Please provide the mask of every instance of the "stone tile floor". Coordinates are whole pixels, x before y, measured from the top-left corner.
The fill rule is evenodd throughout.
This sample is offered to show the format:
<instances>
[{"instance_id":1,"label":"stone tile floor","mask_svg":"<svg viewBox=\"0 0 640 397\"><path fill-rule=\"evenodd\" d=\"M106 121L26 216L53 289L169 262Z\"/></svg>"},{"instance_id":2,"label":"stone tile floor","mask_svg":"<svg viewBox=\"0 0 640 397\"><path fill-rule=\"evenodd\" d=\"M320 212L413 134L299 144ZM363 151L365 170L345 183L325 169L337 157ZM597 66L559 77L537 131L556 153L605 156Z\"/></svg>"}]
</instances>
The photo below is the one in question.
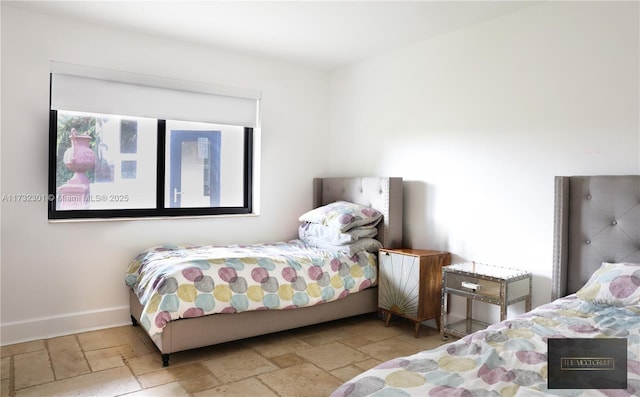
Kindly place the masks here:
<instances>
[{"instance_id":1,"label":"stone tile floor","mask_svg":"<svg viewBox=\"0 0 640 397\"><path fill-rule=\"evenodd\" d=\"M160 354L141 327L124 326L1 347L1 396L21 397L34 396L195 396L281 396L325 397L346 381L383 361L435 347L444 343L435 329L421 326L420 338L413 338L413 324L401 319L394 319L388 328L374 314L370 314L224 344L172 354L169 367L162 368Z\"/></svg>"}]
</instances>

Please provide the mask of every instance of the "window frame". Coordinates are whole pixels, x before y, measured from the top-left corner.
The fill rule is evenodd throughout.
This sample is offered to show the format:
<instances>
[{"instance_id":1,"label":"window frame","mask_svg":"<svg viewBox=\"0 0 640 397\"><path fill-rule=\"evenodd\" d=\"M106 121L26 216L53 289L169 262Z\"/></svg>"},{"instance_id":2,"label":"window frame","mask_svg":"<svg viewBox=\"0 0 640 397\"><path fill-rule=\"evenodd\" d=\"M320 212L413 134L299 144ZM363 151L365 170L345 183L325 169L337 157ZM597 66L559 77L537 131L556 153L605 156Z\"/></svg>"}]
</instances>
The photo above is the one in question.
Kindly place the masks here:
<instances>
[{"instance_id":1,"label":"window frame","mask_svg":"<svg viewBox=\"0 0 640 397\"><path fill-rule=\"evenodd\" d=\"M166 119L157 118L156 193L156 207L140 209L79 209L57 210L57 188L56 184L57 160L57 120L58 110L51 109L49 115L49 134L48 191L49 195L48 208L48 220L96 219L135 218L191 217L225 215L240 215L253 213L253 186L254 127L244 127L243 164L243 205L231 207L207 207L165 208L165 176L167 171L165 158L166 146Z\"/></svg>"}]
</instances>

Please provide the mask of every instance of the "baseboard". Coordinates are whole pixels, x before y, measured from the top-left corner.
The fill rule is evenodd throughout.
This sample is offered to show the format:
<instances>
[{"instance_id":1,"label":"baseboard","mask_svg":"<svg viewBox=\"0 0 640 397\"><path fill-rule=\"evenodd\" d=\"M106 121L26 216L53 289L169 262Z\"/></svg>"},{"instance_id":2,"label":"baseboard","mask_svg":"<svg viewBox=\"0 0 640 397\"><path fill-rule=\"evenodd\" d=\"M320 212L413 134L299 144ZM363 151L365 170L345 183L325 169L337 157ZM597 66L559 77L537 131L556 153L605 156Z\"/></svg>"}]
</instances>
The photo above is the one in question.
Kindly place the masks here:
<instances>
[{"instance_id":1,"label":"baseboard","mask_svg":"<svg viewBox=\"0 0 640 397\"><path fill-rule=\"evenodd\" d=\"M44 317L20 321L6 323L0 324L0 345L3 346L36 340L49 338L100 329L130 324L129 306L123 306L91 311L87 311L61 315Z\"/></svg>"}]
</instances>

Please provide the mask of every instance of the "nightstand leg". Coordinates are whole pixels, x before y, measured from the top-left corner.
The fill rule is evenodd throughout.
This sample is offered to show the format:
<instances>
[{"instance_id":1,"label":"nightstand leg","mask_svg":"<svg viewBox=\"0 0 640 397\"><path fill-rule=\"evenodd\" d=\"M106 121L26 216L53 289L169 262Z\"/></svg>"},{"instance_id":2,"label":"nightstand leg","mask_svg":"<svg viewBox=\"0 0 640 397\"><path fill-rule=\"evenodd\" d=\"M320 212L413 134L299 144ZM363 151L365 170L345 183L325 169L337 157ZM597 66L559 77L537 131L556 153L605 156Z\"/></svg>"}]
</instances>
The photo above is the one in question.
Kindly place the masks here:
<instances>
[{"instance_id":1,"label":"nightstand leg","mask_svg":"<svg viewBox=\"0 0 640 397\"><path fill-rule=\"evenodd\" d=\"M388 327L391 319L391 312L386 312L385 327Z\"/></svg>"},{"instance_id":2,"label":"nightstand leg","mask_svg":"<svg viewBox=\"0 0 640 397\"><path fill-rule=\"evenodd\" d=\"M415 338L419 338L419 331L421 323L420 322L416 322L414 328L414 336Z\"/></svg>"},{"instance_id":3,"label":"nightstand leg","mask_svg":"<svg viewBox=\"0 0 640 397\"><path fill-rule=\"evenodd\" d=\"M448 303L450 302L450 295L448 292L446 295L446 313L449 314L450 312L450 308Z\"/></svg>"},{"instance_id":4,"label":"nightstand leg","mask_svg":"<svg viewBox=\"0 0 640 397\"><path fill-rule=\"evenodd\" d=\"M466 310L466 333L468 334L472 333L471 325L472 315L472 299L468 298L467 297Z\"/></svg>"},{"instance_id":5,"label":"nightstand leg","mask_svg":"<svg viewBox=\"0 0 640 397\"><path fill-rule=\"evenodd\" d=\"M501 282L500 291L500 321L504 321L506 319L507 315L507 302L506 304L507 298L507 283L506 282L502 283Z\"/></svg>"}]
</instances>

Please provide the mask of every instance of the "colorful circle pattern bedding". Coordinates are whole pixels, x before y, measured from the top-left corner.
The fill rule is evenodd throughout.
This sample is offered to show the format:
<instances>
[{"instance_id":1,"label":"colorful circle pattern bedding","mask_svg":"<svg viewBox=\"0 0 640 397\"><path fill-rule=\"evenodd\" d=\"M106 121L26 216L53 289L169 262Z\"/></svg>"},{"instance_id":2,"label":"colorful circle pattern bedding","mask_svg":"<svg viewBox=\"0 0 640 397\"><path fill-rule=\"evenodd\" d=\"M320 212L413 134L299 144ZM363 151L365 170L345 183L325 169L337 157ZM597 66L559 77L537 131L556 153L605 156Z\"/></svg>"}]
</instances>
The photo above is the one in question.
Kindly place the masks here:
<instances>
[{"instance_id":1,"label":"colorful circle pattern bedding","mask_svg":"<svg viewBox=\"0 0 640 397\"><path fill-rule=\"evenodd\" d=\"M329 252L308 246L298 239L290 242L249 245L211 246L159 246L143 251L131 263L126 274L125 281L135 292L144 308L140 323L152 336L158 334L169 321L218 313L231 313L255 310L290 309L319 304L343 298L377 283L377 255L364 251L352 255L336 252Z\"/></svg>"},{"instance_id":2,"label":"colorful circle pattern bedding","mask_svg":"<svg viewBox=\"0 0 640 397\"><path fill-rule=\"evenodd\" d=\"M595 304L572 295L541 306L522 316L502 322L449 344L410 356L393 359L367 371L344 384L333 393L331 397L360 397L365 396L392 397L424 396L429 397L513 397L558 396L571 397L588 396L627 397L640 395L640 308L637 304L625 306ZM548 389L547 338L626 338L628 347L627 358L627 389Z\"/></svg>"}]
</instances>

